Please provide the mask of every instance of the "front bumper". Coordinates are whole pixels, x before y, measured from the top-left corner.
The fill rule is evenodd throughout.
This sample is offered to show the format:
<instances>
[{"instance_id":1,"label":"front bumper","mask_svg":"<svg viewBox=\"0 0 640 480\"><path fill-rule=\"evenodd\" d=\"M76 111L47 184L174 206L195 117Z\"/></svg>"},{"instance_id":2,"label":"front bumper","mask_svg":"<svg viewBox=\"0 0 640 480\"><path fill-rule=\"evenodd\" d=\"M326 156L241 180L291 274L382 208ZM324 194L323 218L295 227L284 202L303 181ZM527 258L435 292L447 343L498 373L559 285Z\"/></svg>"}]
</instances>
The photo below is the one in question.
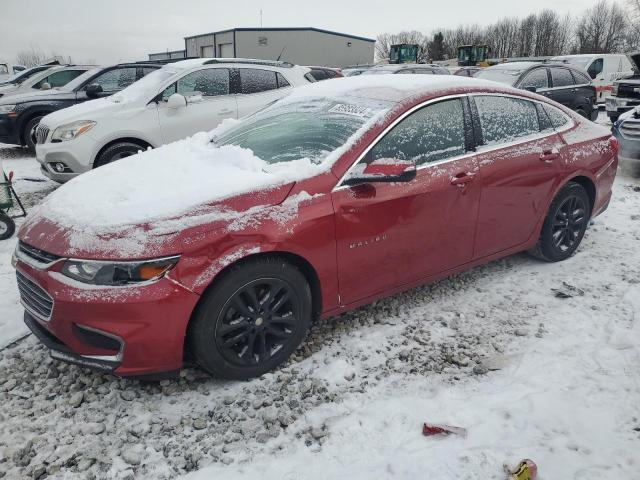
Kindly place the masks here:
<instances>
[{"instance_id":1,"label":"front bumper","mask_svg":"<svg viewBox=\"0 0 640 480\"><path fill-rule=\"evenodd\" d=\"M54 143L50 142L36 145L36 159L41 165L41 170L44 175L53 180L60 183L64 183L81 174L92 169L93 163L94 150L96 143L93 138L86 134L75 139L65 142ZM58 171L53 167L57 164L63 164L65 168L62 172Z\"/></svg>"},{"instance_id":2,"label":"front bumper","mask_svg":"<svg viewBox=\"0 0 640 480\"><path fill-rule=\"evenodd\" d=\"M138 286L116 287L94 287L78 283L64 277L60 272L63 260L58 261L43 269L38 269L18 258L16 262L16 270L51 298L52 309L47 319L38 310L33 308L33 301L21 292L21 301L26 310L25 323L50 351L53 358L123 376L155 378L161 373L178 371L183 366L183 351L187 325L193 310L200 297L166 277L152 283Z\"/></svg>"},{"instance_id":3,"label":"front bumper","mask_svg":"<svg viewBox=\"0 0 640 480\"><path fill-rule=\"evenodd\" d=\"M640 99L636 98L630 98L611 96L606 98L606 110L608 115L612 115L616 116L626 112L630 110L636 106L640 105Z\"/></svg>"}]
</instances>

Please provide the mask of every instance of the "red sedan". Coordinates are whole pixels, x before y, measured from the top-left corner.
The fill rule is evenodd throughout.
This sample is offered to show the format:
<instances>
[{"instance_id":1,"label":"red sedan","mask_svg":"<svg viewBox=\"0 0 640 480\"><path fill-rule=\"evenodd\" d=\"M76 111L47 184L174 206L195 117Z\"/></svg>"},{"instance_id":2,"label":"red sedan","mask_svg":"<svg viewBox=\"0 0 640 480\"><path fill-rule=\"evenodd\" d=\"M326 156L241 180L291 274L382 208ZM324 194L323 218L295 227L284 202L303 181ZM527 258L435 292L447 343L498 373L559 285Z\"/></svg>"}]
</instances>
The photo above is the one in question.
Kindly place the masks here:
<instances>
[{"instance_id":1,"label":"red sedan","mask_svg":"<svg viewBox=\"0 0 640 480\"><path fill-rule=\"evenodd\" d=\"M309 85L242 121L178 143L136 155L81 176L54 192L21 228L14 260L27 326L49 347L54 358L123 375L151 377L178 372L187 357L214 375L241 380L260 375L284 362L304 339L312 321L336 315L381 298L523 250L551 263L567 259L577 250L590 220L607 208L616 171L618 143L608 130L537 94L474 79L410 75L353 77Z\"/></svg>"}]
</instances>

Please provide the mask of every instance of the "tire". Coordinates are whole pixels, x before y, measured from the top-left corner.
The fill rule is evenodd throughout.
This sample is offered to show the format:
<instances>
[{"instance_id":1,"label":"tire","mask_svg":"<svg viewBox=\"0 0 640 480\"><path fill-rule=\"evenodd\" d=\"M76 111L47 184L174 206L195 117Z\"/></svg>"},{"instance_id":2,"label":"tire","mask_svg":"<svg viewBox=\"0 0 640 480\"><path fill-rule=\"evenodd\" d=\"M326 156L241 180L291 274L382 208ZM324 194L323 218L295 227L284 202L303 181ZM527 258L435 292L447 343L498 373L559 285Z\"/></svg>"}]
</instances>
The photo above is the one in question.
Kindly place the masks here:
<instances>
[{"instance_id":1,"label":"tire","mask_svg":"<svg viewBox=\"0 0 640 480\"><path fill-rule=\"evenodd\" d=\"M291 355L306 337L312 319L312 297L308 282L300 270L282 259L267 257L234 266L208 289L196 309L188 330L188 348L199 365L213 375L227 379L242 380L259 376L277 367Z\"/></svg>"},{"instance_id":2,"label":"tire","mask_svg":"<svg viewBox=\"0 0 640 480\"><path fill-rule=\"evenodd\" d=\"M576 108L576 113L577 113L584 118L591 120L590 115L588 115L586 111L582 108L578 108L577 110Z\"/></svg>"},{"instance_id":3,"label":"tire","mask_svg":"<svg viewBox=\"0 0 640 480\"><path fill-rule=\"evenodd\" d=\"M99 154L94 163L94 168L97 168L129 156L137 154L140 150L144 151L145 147L133 142L120 142L112 145Z\"/></svg>"},{"instance_id":4,"label":"tire","mask_svg":"<svg viewBox=\"0 0 640 480\"><path fill-rule=\"evenodd\" d=\"M550 262L556 262L564 260L572 256L580 244L583 238L591 217L591 204L588 194L583 186L575 182L569 182L560 190L552 202L544 222L537 245L530 253L540 259Z\"/></svg>"},{"instance_id":5,"label":"tire","mask_svg":"<svg viewBox=\"0 0 640 480\"><path fill-rule=\"evenodd\" d=\"M35 147L36 143L35 136L35 130L43 117L44 116L36 116L29 120L25 125L22 135L25 145L31 152L35 152Z\"/></svg>"},{"instance_id":6,"label":"tire","mask_svg":"<svg viewBox=\"0 0 640 480\"><path fill-rule=\"evenodd\" d=\"M0 240L4 240L12 237L15 231L15 224L13 220L7 215L0 211Z\"/></svg>"}]
</instances>

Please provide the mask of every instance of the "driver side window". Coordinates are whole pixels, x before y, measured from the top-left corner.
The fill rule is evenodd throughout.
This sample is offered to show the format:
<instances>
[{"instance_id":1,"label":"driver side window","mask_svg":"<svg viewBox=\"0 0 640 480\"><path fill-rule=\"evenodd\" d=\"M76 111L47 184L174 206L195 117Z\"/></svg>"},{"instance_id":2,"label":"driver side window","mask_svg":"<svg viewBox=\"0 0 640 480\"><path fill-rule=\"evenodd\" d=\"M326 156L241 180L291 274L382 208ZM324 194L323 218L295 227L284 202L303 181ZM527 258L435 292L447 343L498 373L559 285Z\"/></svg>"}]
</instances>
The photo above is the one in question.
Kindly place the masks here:
<instances>
[{"instance_id":1,"label":"driver side window","mask_svg":"<svg viewBox=\"0 0 640 480\"><path fill-rule=\"evenodd\" d=\"M197 95L201 95L207 97L225 95L229 94L230 79L229 78L229 69L219 68L211 68L193 72L184 76L175 83L166 88L161 97L165 100L174 93L178 93L186 97Z\"/></svg>"},{"instance_id":2,"label":"driver side window","mask_svg":"<svg viewBox=\"0 0 640 480\"><path fill-rule=\"evenodd\" d=\"M105 72L89 82L89 84L99 84L102 88L103 92L116 92L122 90L136 81L136 67L127 67L123 68L116 68Z\"/></svg>"},{"instance_id":3,"label":"driver side window","mask_svg":"<svg viewBox=\"0 0 640 480\"><path fill-rule=\"evenodd\" d=\"M414 161L418 166L462 155L466 152L465 141L464 113L461 99L452 99L429 105L413 113L404 119L390 131L375 145L367 157L367 161L390 158L394 159Z\"/></svg>"}]
</instances>

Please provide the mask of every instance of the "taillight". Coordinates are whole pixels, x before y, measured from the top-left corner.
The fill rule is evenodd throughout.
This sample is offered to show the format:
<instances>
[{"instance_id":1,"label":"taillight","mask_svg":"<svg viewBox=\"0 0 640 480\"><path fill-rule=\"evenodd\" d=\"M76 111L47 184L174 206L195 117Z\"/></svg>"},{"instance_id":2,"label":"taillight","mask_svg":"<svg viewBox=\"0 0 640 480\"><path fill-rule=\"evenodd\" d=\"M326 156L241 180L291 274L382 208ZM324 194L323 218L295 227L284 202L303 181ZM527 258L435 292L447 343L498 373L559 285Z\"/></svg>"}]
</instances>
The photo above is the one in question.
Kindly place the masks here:
<instances>
[{"instance_id":1,"label":"taillight","mask_svg":"<svg viewBox=\"0 0 640 480\"><path fill-rule=\"evenodd\" d=\"M614 136L611 136L609 139L609 143L612 150L613 150L614 154L617 154L619 151L619 143L618 139Z\"/></svg>"}]
</instances>

